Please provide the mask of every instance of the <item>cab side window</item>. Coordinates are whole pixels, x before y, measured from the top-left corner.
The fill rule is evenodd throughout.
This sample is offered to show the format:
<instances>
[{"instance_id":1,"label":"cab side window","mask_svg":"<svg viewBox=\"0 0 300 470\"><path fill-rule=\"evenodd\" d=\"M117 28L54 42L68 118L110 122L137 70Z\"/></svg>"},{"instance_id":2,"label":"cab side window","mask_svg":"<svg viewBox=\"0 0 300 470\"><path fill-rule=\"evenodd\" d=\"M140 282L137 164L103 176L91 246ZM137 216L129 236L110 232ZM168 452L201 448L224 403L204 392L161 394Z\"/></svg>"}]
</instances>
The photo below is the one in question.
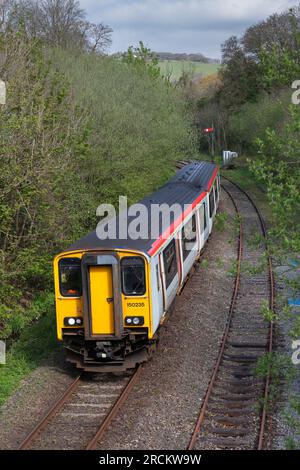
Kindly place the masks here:
<instances>
[{"instance_id":1,"label":"cab side window","mask_svg":"<svg viewBox=\"0 0 300 470\"><path fill-rule=\"evenodd\" d=\"M59 261L59 278L60 292L62 296L67 297L77 297L82 295L81 265L81 260L78 258L64 258Z\"/></svg>"},{"instance_id":2,"label":"cab side window","mask_svg":"<svg viewBox=\"0 0 300 470\"><path fill-rule=\"evenodd\" d=\"M144 295L146 290L145 273L145 268L143 259L140 257L126 257L121 260L122 289L124 294L132 296L139 296Z\"/></svg>"}]
</instances>

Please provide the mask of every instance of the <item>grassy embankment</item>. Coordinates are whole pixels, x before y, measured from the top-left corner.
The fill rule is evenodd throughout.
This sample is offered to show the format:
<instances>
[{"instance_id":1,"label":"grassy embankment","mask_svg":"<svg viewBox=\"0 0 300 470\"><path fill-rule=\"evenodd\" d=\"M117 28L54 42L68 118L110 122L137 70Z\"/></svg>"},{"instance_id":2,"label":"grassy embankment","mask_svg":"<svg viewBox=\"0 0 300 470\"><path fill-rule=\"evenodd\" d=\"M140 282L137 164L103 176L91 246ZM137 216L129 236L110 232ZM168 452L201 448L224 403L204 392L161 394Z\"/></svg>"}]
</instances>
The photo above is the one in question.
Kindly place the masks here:
<instances>
[{"instance_id":1,"label":"grassy embankment","mask_svg":"<svg viewBox=\"0 0 300 470\"><path fill-rule=\"evenodd\" d=\"M57 346L55 338L55 320L51 262L54 255L76 238L95 228L97 221L95 213L98 205L103 202L117 203L119 195L127 195L130 204L164 183L174 171L174 162L195 153L191 113L180 90L167 85L164 80L151 77L146 69L114 60L85 55L73 56L63 50L51 55L50 67L38 51L25 41L21 43L12 38L15 54L10 56L5 71L9 86L7 107L1 110L1 135L4 151L0 161L0 188L6 188L0 203L0 212L5 239L0 238L3 263L1 269L0 313L1 339L6 339L9 347L6 365L0 366L0 403L4 402L25 375L43 361Z\"/></svg>"}]
</instances>

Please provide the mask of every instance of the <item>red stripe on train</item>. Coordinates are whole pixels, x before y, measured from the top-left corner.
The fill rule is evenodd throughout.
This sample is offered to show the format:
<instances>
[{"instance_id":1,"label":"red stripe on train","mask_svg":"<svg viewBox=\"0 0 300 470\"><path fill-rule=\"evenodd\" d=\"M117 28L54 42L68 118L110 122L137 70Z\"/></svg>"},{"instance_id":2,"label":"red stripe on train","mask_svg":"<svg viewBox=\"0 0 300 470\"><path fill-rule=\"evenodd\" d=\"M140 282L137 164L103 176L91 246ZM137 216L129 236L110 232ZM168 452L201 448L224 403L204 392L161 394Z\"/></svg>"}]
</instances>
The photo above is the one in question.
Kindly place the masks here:
<instances>
[{"instance_id":1,"label":"red stripe on train","mask_svg":"<svg viewBox=\"0 0 300 470\"><path fill-rule=\"evenodd\" d=\"M153 243L151 248L148 252L149 256L153 256L158 249L159 249L175 230L184 220L191 212L205 197L207 193L210 189L218 173L220 167L216 167L212 176L208 184L208 190L201 193L189 206L181 215L176 221L171 224L157 240Z\"/></svg>"}]
</instances>

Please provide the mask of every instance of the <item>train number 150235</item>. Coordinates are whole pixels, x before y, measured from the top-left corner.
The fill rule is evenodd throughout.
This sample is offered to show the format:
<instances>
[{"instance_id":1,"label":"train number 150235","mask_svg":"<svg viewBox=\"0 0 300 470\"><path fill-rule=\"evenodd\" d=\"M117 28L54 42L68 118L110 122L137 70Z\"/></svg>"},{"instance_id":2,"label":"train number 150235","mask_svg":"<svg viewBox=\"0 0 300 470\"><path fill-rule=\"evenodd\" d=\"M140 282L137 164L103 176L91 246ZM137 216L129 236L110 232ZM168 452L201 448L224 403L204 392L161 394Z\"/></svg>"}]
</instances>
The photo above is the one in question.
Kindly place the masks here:
<instances>
[{"instance_id":1,"label":"train number 150235","mask_svg":"<svg viewBox=\"0 0 300 470\"><path fill-rule=\"evenodd\" d=\"M128 304L127 302L127 307L144 307L145 305L145 303L143 302L129 302Z\"/></svg>"}]
</instances>

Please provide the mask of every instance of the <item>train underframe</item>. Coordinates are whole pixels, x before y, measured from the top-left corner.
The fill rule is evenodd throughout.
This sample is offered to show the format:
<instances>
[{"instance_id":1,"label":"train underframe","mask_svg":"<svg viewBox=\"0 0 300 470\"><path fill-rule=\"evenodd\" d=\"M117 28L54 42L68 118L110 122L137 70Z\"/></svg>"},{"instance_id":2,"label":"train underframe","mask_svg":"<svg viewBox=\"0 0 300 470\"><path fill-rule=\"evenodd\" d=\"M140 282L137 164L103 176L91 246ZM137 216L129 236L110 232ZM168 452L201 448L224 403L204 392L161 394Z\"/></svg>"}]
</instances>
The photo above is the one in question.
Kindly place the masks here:
<instances>
[{"instance_id":1,"label":"train underframe","mask_svg":"<svg viewBox=\"0 0 300 470\"><path fill-rule=\"evenodd\" d=\"M108 337L101 339L85 339L83 329L79 330L71 334L67 330L63 336L63 342L67 356L67 361L73 364L79 369L89 372L117 372L129 370L134 368L138 365L149 360L156 347L158 340L158 335L149 341L148 336L148 330L142 328L138 331L125 331L120 338L114 338Z\"/></svg>"}]
</instances>

